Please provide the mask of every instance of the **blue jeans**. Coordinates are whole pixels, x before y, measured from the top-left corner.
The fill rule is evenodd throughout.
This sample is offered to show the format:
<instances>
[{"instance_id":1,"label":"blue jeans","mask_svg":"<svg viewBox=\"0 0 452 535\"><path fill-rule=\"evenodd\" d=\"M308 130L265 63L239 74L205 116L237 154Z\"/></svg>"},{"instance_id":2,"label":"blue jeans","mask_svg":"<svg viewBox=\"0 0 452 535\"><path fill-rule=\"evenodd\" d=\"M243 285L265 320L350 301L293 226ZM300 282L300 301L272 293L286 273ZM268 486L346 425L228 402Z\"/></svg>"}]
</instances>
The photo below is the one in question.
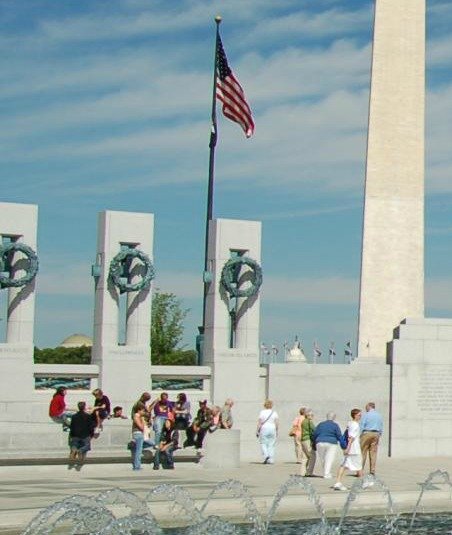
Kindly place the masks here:
<instances>
[{"instance_id":1,"label":"blue jeans","mask_svg":"<svg viewBox=\"0 0 452 535\"><path fill-rule=\"evenodd\" d=\"M153 428L155 435L154 439L157 447L158 449L161 439L161 435L164 424L167 418L164 416L156 416L153 423Z\"/></svg>"},{"instance_id":2,"label":"blue jeans","mask_svg":"<svg viewBox=\"0 0 452 535\"><path fill-rule=\"evenodd\" d=\"M261 446L262 453L264 460L267 459L272 464L274 460L275 447L276 439L276 429L267 429L265 428L260 431L259 437L259 441Z\"/></svg>"},{"instance_id":3,"label":"blue jeans","mask_svg":"<svg viewBox=\"0 0 452 535\"><path fill-rule=\"evenodd\" d=\"M155 446L153 442L149 440L144 440L143 432L137 431L132 434L132 437L135 443L135 448L133 451L133 469L138 471L141 467L141 459L143 448L144 446L149 447Z\"/></svg>"},{"instance_id":4,"label":"blue jeans","mask_svg":"<svg viewBox=\"0 0 452 535\"><path fill-rule=\"evenodd\" d=\"M86 453L91 450L90 445L91 437L81 438L75 437L71 437L69 441L70 446L71 450L75 450L81 453Z\"/></svg>"},{"instance_id":5,"label":"blue jeans","mask_svg":"<svg viewBox=\"0 0 452 535\"><path fill-rule=\"evenodd\" d=\"M69 428L71 421L72 416L76 413L75 412L69 411L65 411L60 415L51 417L52 420L56 423L61 424L63 425L63 429L65 429Z\"/></svg>"}]
</instances>

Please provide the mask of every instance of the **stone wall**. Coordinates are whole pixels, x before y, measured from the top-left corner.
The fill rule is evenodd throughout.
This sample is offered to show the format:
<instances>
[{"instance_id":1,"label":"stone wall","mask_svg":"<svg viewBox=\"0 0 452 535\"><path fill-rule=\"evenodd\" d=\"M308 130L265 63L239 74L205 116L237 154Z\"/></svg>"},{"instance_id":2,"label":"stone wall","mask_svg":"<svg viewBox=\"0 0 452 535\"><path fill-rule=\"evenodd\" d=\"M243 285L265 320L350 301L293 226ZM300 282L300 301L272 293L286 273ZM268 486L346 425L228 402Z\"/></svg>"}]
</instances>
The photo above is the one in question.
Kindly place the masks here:
<instances>
[{"instance_id":1,"label":"stone wall","mask_svg":"<svg viewBox=\"0 0 452 535\"><path fill-rule=\"evenodd\" d=\"M450 455L452 451L452 319L428 319L407 319L395 330L395 337L389 348L389 357L392 364L391 387L391 455L395 457L409 457Z\"/></svg>"}]
</instances>

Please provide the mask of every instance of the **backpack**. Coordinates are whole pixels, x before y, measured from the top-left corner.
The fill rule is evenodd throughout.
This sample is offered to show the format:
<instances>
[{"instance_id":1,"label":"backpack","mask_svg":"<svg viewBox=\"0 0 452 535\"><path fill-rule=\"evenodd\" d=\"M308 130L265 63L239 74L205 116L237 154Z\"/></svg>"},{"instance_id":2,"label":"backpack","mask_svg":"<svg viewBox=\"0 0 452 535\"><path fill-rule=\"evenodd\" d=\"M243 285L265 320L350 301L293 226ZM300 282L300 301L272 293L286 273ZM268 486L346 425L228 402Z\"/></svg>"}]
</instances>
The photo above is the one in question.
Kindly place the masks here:
<instances>
[{"instance_id":1,"label":"backpack","mask_svg":"<svg viewBox=\"0 0 452 535\"><path fill-rule=\"evenodd\" d=\"M348 433L348 429L346 429L339 439L339 444L341 448L341 449L345 450L347 448L348 444L348 437L349 439Z\"/></svg>"}]
</instances>

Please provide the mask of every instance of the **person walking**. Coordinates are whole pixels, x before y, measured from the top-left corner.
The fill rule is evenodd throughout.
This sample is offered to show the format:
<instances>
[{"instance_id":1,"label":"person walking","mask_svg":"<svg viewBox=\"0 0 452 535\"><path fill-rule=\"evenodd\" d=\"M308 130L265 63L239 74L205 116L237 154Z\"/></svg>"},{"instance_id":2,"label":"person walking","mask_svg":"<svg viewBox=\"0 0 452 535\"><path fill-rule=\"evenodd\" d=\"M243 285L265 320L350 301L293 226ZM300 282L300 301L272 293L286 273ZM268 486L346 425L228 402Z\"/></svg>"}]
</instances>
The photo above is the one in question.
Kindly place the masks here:
<instances>
[{"instance_id":1,"label":"person walking","mask_svg":"<svg viewBox=\"0 0 452 535\"><path fill-rule=\"evenodd\" d=\"M359 422L361 418L361 409L353 409L351 412L351 416L352 420L347 423L348 439L347 446L344 452L344 458L338 472L336 482L333 487L334 490L344 491L348 488L341 482L346 469L353 472L356 472L357 477L362 477L362 460L360 444L360 431Z\"/></svg>"},{"instance_id":2,"label":"person walking","mask_svg":"<svg viewBox=\"0 0 452 535\"><path fill-rule=\"evenodd\" d=\"M363 470L366 463L367 456L369 458L370 474L375 476L378 446L383 430L383 420L380 414L375 409L375 402L368 402L365 408L366 411L361 420L360 425L361 434L360 441L363 459Z\"/></svg>"},{"instance_id":3,"label":"person walking","mask_svg":"<svg viewBox=\"0 0 452 535\"><path fill-rule=\"evenodd\" d=\"M86 412L86 404L83 400L78 403L78 412L73 415L70 422L69 441L70 451L68 469L75 467L77 471L81 470L86 458L87 453L91 448L91 439L94 434L95 422L91 415Z\"/></svg>"},{"instance_id":4,"label":"person walking","mask_svg":"<svg viewBox=\"0 0 452 535\"><path fill-rule=\"evenodd\" d=\"M317 455L321 462L323 469L323 478L330 479L333 477L331 471L336 455L338 449L337 445L341 437L341 430L339 426L335 421L336 415L334 412L328 412L326 416L326 420L319 423L316 427L314 433L314 441Z\"/></svg>"},{"instance_id":5,"label":"person walking","mask_svg":"<svg viewBox=\"0 0 452 535\"><path fill-rule=\"evenodd\" d=\"M277 412L273 408L273 402L267 399L264 403L264 409L260 411L257 423L256 434L259 440L263 457L263 464L274 464L275 448L276 440L278 435L279 419Z\"/></svg>"},{"instance_id":6,"label":"person walking","mask_svg":"<svg viewBox=\"0 0 452 535\"><path fill-rule=\"evenodd\" d=\"M295 450L296 460L297 464L301 464L303 458L302 453L301 434L301 430L302 424L305 418L306 407L302 407L299 409L299 413L292 423L292 427L290 431L290 434L293 438Z\"/></svg>"},{"instance_id":7,"label":"person walking","mask_svg":"<svg viewBox=\"0 0 452 535\"><path fill-rule=\"evenodd\" d=\"M146 419L146 408L143 402L136 402L133 408L132 423L132 442L133 446L132 451L132 458L133 470L137 471L141 469L141 459L143 447L153 447L154 444L147 436L148 431Z\"/></svg>"},{"instance_id":8,"label":"person walking","mask_svg":"<svg viewBox=\"0 0 452 535\"><path fill-rule=\"evenodd\" d=\"M314 415L312 409L306 409L305 413L305 417L301 425L301 444L302 450L300 475L309 477L313 475L316 460L316 456L314 440L314 436L315 426L313 422Z\"/></svg>"}]
</instances>

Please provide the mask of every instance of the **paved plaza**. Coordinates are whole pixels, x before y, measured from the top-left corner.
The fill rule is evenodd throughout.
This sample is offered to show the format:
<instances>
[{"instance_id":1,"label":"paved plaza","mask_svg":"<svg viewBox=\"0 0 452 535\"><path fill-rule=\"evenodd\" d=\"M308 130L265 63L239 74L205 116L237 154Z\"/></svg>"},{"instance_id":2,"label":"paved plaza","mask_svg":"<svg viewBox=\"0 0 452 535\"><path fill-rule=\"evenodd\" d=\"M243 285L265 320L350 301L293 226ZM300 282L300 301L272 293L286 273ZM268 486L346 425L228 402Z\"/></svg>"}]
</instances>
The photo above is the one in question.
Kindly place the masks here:
<instances>
[{"instance_id":1,"label":"paved plaza","mask_svg":"<svg viewBox=\"0 0 452 535\"><path fill-rule=\"evenodd\" d=\"M144 465L144 469L138 473L133 473L129 464L88 464L79 472L69 471L65 465L11 466L0 466L0 533L18 533L42 509L73 494L92 495L117 487L134 493L142 497L152 488L163 483L172 483L187 489L199 508L211 490L220 480L237 479L247 486L259 510L264 514L269 510L274 496L280 487L290 476L298 472L298 464L281 462L271 466L258 463L244 463L237 469L224 470L205 469L201 464L178 462L174 471L165 470L153 471L151 465ZM425 458L401 460L379 458L377 476L390 488L396 512L412 512L420 492L420 485L432 471L439 469L445 470L452 474L452 458ZM349 493L331 490L332 481L314 477L307 479L318 493L329 517L339 516ZM292 489L282 503L278 514L280 518L304 518L316 516L313 506L302 489ZM213 514L240 521L246 517L239 500L224 492L215 496L206 510L207 515ZM386 508L386 498L376 485L361 493L352 505L351 514L383 513ZM425 494L421 511L452 510L450 487L436 482ZM169 525L174 516L166 499L158 498L150 504L150 509L162 525ZM345 477L344 482L349 487L356 481L354 477Z\"/></svg>"}]
</instances>

